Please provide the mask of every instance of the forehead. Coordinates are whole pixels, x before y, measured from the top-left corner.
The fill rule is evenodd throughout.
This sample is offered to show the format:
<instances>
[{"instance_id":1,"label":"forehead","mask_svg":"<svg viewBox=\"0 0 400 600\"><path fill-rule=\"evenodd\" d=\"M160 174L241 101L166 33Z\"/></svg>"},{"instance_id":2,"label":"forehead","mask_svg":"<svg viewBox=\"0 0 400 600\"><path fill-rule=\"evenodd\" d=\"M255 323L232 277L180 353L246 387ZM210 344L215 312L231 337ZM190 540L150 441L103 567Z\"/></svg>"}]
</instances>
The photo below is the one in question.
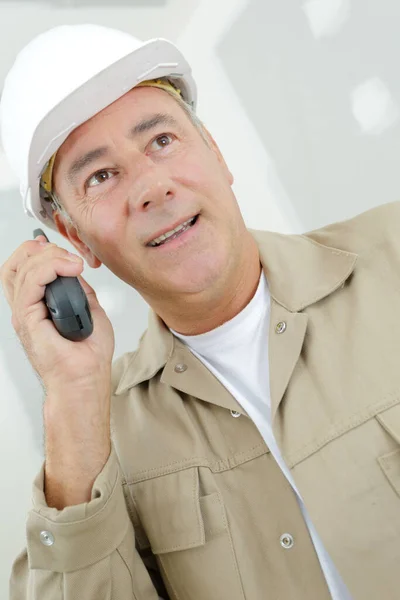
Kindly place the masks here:
<instances>
[{"instance_id":1,"label":"forehead","mask_svg":"<svg viewBox=\"0 0 400 600\"><path fill-rule=\"evenodd\" d=\"M128 128L136 123L147 115L159 112L169 114L182 124L188 119L185 113L179 105L168 93L161 89L152 87L138 87L133 89L74 130L63 143L57 153L57 163L61 158L71 154L77 146L79 141L94 139L101 134L102 126L114 125L120 122Z\"/></svg>"}]
</instances>

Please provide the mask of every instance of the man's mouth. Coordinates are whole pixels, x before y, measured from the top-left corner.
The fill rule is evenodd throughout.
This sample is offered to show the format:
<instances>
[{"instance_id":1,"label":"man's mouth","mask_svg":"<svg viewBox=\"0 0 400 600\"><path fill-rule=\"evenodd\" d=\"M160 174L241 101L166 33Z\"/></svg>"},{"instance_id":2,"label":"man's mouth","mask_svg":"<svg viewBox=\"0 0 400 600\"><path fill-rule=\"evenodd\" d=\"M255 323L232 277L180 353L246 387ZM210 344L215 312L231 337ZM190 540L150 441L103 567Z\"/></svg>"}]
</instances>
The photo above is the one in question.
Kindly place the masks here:
<instances>
[{"instance_id":1,"label":"man's mouth","mask_svg":"<svg viewBox=\"0 0 400 600\"><path fill-rule=\"evenodd\" d=\"M147 243L147 246L154 247L160 246L164 244L169 241L175 239L192 227L196 222L199 215L195 215L195 216L173 229L163 234L158 237Z\"/></svg>"}]
</instances>

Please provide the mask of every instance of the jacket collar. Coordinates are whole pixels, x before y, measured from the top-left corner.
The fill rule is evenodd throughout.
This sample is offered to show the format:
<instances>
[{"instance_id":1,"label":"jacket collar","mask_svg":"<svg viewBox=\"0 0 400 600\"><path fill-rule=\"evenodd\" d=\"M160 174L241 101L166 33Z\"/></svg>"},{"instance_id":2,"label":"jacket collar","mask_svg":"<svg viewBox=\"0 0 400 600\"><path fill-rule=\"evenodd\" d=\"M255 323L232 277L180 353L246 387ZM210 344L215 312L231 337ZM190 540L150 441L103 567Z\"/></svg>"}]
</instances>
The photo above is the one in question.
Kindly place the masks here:
<instances>
[{"instance_id":1,"label":"jacket collar","mask_svg":"<svg viewBox=\"0 0 400 600\"><path fill-rule=\"evenodd\" d=\"M290 312L298 312L315 303L337 290L347 279L354 269L358 255L317 243L305 235L289 235L249 229L258 245L262 267L267 279L271 296L279 304ZM127 389L151 378L166 365L173 355L181 355L188 352L183 342L174 336L154 311L150 310L147 329L140 340L138 350L132 354L126 365L114 395L123 394Z\"/></svg>"}]
</instances>

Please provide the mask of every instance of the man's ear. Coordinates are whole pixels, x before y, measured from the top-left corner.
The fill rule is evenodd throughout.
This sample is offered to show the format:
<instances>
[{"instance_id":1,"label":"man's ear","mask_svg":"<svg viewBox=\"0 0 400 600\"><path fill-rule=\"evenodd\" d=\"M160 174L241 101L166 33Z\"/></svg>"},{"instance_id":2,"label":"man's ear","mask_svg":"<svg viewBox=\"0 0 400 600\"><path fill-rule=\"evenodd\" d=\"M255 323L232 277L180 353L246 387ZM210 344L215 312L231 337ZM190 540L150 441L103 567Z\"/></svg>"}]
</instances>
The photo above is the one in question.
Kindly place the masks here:
<instances>
[{"instance_id":1,"label":"man's ear","mask_svg":"<svg viewBox=\"0 0 400 600\"><path fill-rule=\"evenodd\" d=\"M102 263L93 253L88 247L80 238L75 226L69 222L67 222L63 216L56 209L53 213L53 218L59 233L71 243L78 252L85 260L90 267L95 268L101 267Z\"/></svg>"},{"instance_id":2,"label":"man's ear","mask_svg":"<svg viewBox=\"0 0 400 600\"><path fill-rule=\"evenodd\" d=\"M233 175L229 169L223 156L215 140L207 128L203 124L202 126L205 134L209 142L210 147L214 151L216 155L218 160L223 168L229 181L230 185L232 185L234 181Z\"/></svg>"}]
</instances>

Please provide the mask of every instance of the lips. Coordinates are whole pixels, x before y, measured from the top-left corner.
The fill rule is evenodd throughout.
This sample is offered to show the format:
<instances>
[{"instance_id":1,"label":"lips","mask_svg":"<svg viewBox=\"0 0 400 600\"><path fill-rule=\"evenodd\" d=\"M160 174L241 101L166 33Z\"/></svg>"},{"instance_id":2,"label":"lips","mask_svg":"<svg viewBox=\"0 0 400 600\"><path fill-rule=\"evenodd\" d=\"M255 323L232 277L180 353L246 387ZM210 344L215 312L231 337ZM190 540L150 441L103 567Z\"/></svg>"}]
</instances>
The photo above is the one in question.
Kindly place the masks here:
<instances>
[{"instance_id":1,"label":"lips","mask_svg":"<svg viewBox=\"0 0 400 600\"><path fill-rule=\"evenodd\" d=\"M154 237L148 242L147 242L146 246L153 247L157 247L164 244L167 240L173 239L177 237L194 225L197 219L198 215L196 215L185 220L174 226L169 229L165 230Z\"/></svg>"}]
</instances>

